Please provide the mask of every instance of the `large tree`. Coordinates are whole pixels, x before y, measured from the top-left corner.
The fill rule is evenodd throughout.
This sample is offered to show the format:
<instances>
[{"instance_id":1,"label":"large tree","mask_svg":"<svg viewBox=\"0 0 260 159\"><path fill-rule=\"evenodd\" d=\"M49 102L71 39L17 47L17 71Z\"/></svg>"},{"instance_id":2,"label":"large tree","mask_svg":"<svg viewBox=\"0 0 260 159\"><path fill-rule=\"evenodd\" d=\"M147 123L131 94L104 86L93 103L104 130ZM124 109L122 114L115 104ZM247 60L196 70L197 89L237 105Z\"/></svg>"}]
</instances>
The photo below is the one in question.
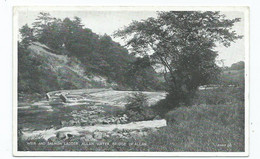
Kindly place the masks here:
<instances>
[{"instance_id":1,"label":"large tree","mask_svg":"<svg viewBox=\"0 0 260 159\"><path fill-rule=\"evenodd\" d=\"M232 30L234 23L239 22L240 18L229 19L219 12L213 12L209 11L205 12L195 11L171 11L167 12L159 12L156 18L152 17L141 21L134 21L128 26L123 29L116 32L114 36L121 37L128 43L126 44L133 53L142 56L149 57L152 63L163 66L164 70L165 78L168 84L167 88L168 94L167 98L171 100L172 106L176 106L184 102L189 102L189 101L196 90L198 86L206 84L216 75L219 69L215 62L217 55L216 46L221 44L227 47L237 39L242 38Z\"/></svg>"}]
</instances>

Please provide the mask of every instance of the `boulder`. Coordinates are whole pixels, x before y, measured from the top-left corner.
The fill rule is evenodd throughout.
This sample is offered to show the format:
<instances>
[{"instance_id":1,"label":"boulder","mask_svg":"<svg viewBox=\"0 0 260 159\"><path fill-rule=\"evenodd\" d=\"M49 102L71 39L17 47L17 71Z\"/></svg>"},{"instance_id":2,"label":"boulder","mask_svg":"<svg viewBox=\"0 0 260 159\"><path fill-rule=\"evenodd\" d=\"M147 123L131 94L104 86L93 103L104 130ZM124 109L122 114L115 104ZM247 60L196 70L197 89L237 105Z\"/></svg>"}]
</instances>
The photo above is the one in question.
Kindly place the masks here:
<instances>
[{"instance_id":1,"label":"boulder","mask_svg":"<svg viewBox=\"0 0 260 159\"><path fill-rule=\"evenodd\" d=\"M113 138L114 137L118 137L118 133L114 132L113 133L112 132L110 136Z\"/></svg>"},{"instance_id":2,"label":"boulder","mask_svg":"<svg viewBox=\"0 0 260 159\"><path fill-rule=\"evenodd\" d=\"M90 124L86 121L81 121L80 126L86 126Z\"/></svg>"},{"instance_id":3,"label":"boulder","mask_svg":"<svg viewBox=\"0 0 260 159\"><path fill-rule=\"evenodd\" d=\"M48 102L51 98L49 94L50 93L46 93L46 98Z\"/></svg>"},{"instance_id":4,"label":"boulder","mask_svg":"<svg viewBox=\"0 0 260 159\"><path fill-rule=\"evenodd\" d=\"M110 136L111 135L108 134L104 135L103 139L104 138L110 138Z\"/></svg>"},{"instance_id":5,"label":"boulder","mask_svg":"<svg viewBox=\"0 0 260 159\"><path fill-rule=\"evenodd\" d=\"M129 135L132 137L138 137L139 136L139 132L137 131L133 131L129 132Z\"/></svg>"},{"instance_id":6,"label":"boulder","mask_svg":"<svg viewBox=\"0 0 260 159\"><path fill-rule=\"evenodd\" d=\"M88 111L86 110L81 110L81 113L88 113Z\"/></svg>"},{"instance_id":7,"label":"boulder","mask_svg":"<svg viewBox=\"0 0 260 159\"><path fill-rule=\"evenodd\" d=\"M122 135L125 136L129 136L129 133L125 132L123 132Z\"/></svg>"},{"instance_id":8,"label":"boulder","mask_svg":"<svg viewBox=\"0 0 260 159\"><path fill-rule=\"evenodd\" d=\"M68 133L67 136L69 138L73 137L73 135Z\"/></svg>"},{"instance_id":9,"label":"boulder","mask_svg":"<svg viewBox=\"0 0 260 159\"><path fill-rule=\"evenodd\" d=\"M98 119L97 118L96 123L103 123L104 119Z\"/></svg>"},{"instance_id":10,"label":"boulder","mask_svg":"<svg viewBox=\"0 0 260 159\"><path fill-rule=\"evenodd\" d=\"M116 124L120 124L120 120L118 118L116 121Z\"/></svg>"},{"instance_id":11,"label":"boulder","mask_svg":"<svg viewBox=\"0 0 260 159\"><path fill-rule=\"evenodd\" d=\"M69 102L68 101L67 96L66 98L65 94L60 94L60 96L59 96L61 100L65 103Z\"/></svg>"},{"instance_id":12,"label":"boulder","mask_svg":"<svg viewBox=\"0 0 260 159\"><path fill-rule=\"evenodd\" d=\"M89 121L89 125L93 126L96 125L96 122L92 121Z\"/></svg>"},{"instance_id":13,"label":"boulder","mask_svg":"<svg viewBox=\"0 0 260 159\"><path fill-rule=\"evenodd\" d=\"M71 113L73 114L79 112L77 110L73 110Z\"/></svg>"},{"instance_id":14,"label":"boulder","mask_svg":"<svg viewBox=\"0 0 260 159\"><path fill-rule=\"evenodd\" d=\"M56 136L58 139L62 139L62 140L67 138L67 137L66 133L62 132L57 132Z\"/></svg>"},{"instance_id":15,"label":"boulder","mask_svg":"<svg viewBox=\"0 0 260 159\"><path fill-rule=\"evenodd\" d=\"M89 118L92 119L96 119L100 117L97 115L90 115Z\"/></svg>"},{"instance_id":16,"label":"boulder","mask_svg":"<svg viewBox=\"0 0 260 159\"><path fill-rule=\"evenodd\" d=\"M113 123L111 124L115 123L115 119L113 118L109 118L109 123Z\"/></svg>"},{"instance_id":17,"label":"boulder","mask_svg":"<svg viewBox=\"0 0 260 159\"><path fill-rule=\"evenodd\" d=\"M99 131L95 131L94 133L93 131L93 138L99 140L101 140L103 137L103 133Z\"/></svg>"},{"instance_id":18,"label":"boulder","mask_svg":"<svg viewBox=\"0 0 260 159\"><path fill-rule=\"evenodd\" d=\"M128 137L123 134L119 133L118 133L117 136L117 137L126 139Z\"/></svg>"},{"instance_id":19,"label":"boulder","mask_svg":"<svg viewBox=\"0 0 260 159\"><path fill-rule=\"evenodd\" d=\"M101 124L109 124L109 122L105 120L101 122L103 123Z\"/></svg>"},{"instance_id":20,"label":"boulder","mask_svg":"<svg viewBox=\"0 0 260 159\"><path fill-rule=\"evenodd\" d=\"M95 140L91 134L88 134L80 138L80 141L83 142L94 141Z\"/></svg>"},{"instance_id":21,"label":"boulder","mask_svg":"<svg viewBox=\"0 0 260 159\"><path fill-rule=\"evenodd\" d=\"M76 121L72 120L70 120L68 124L71 126L75 126L76 125Z\"/></svg>"},{"instance_id":22,"label":"boulder","mask_svg":"<svg viewBox=\"0 0 260 159\"><path fill-rule=\"evenodd\" d=\"M117 128L116 128L112 130L114 131L112 132L120 133L121 131Z\"/></svg>"}]
</instances>

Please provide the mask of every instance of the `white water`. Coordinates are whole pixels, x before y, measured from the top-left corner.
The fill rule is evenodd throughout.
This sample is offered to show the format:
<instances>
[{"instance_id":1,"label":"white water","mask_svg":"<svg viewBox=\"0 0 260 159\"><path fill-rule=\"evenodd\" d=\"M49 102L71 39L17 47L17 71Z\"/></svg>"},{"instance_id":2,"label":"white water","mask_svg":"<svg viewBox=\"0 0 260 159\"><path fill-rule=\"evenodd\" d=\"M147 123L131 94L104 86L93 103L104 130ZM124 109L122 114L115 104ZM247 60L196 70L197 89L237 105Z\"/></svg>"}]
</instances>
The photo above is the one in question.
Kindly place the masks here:
<instances>
[{"instance_id":1,"label":"white water","mask_svg":"<svg viewBox=\"0 0 260 159\"><path fill-rule=\"evenodd\" d=\"M23 138L26 139L30 139L40 137L46 140L47 140L52 137L55 137L58 132L62 132L68 134L68 133L75 136L79 136L81 134L91 133L98 130L99 131L112 131L115 129L124 130L122 129L129 130L139 130L147 128L159 128L165 126L166 126L166 120L162 119L160 120L142 121L138 122L134 122L126 124L117 124L105 125L85 126L84 127L80 126L63 127L63 128L57 130L53 129L36 131L32 131L24 132L23 134Z\"/></svg>"}]
</instances>

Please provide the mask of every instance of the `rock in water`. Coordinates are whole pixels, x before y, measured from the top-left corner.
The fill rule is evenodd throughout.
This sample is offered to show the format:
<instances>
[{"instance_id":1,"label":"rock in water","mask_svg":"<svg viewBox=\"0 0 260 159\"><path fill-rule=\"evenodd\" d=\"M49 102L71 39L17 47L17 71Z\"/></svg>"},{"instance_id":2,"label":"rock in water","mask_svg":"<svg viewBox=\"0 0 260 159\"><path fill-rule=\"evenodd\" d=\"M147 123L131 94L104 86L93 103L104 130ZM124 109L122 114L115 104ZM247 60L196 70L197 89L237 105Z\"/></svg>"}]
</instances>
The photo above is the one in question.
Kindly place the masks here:
<instances>
[{"instance_id":1,"label":"rock in water","mask_svg":"<svg viewBox=\"0 0 260 159\"><path fill-rule=\"evenodd\" d=\"M48 102L51 98L49 94L50 93L46 93L46 98Z\"/></svg>"},{"instance_id":2,"label":"rock in water","mask_svg":"<svg viewBox=\"0 0 260 159\"><path fill-rule=\"evenodd\" d=\"M63 127L67 126L68 125L66 121L60 121L60 125Z\"/></svg>"},{"instance_id":3,"label":"rock in water","mask_svg":"<svg viewBox=\"0 0 260 159\"><path fill-rule=\"evenodd\" d=\"M96 131L93 133L93 138L98 139L99 140L103 138L103 136L102 132Z\"/></svg>"},{"instance_id":4,"label":"rock in water","mask_svg":"<svg viewBox=\"0 0 260 159\"><path fill-rule=\"evenodd\" d=\"M73 137L73 135L71 134L67 134L68 139L69 138Z\"/></svg>"},{"instance_id":5,"label":"rock in water","mask_svg":"<svg viewBox=\"0 0 260 159\"><path fill-rule=\"evenodd\" d=\"M58 132L56 135L57 138L60 139L64 139L68 136L63 132Z\"/></svg>"},{"instance_id":6,"label":"rock in water","mask_svg":"<svg viewBox=\"0 0 260 159\"><path fill-rule=\"evenodd\" d=\"M95 141L95 140L91 134L88 134L80 138L81 142Z\"/></svg>"},{"instance_id":7,"label":"rock in water","mask_svg":"<svg viewBox=\"0 0 260 159\"><path fill-rule=\"evenodd\" d=\"M132 131L128 133L130 134L129 135L132 137L138 137L139 136L138 133L140 133L136 131Z\"/></svg>"},{"instance_id":8,"label":"rock in water","mask_svg":"<svg viewBox=\"0 0 260 159\"><path fill-rule=\"evenodd\" d=\"M123 117L126 119L128 119L128 116L125 114L123 114Z\"/></svg>"},{"instance_id":9,"label":"rock in water","mask_svg":"<svg viewBox=\"0 0 260 159\"><path fill-rule=\"evenodd\" d=\"M116 121L116 124L120 124L120 120L118 118Z\"/></svg>"},{"instance_id":10,"label":"rock in water","mask_svg":"<svg viewBox=\"0 0 260 159\"><path fill-rule=\"evenodd\" d=\"M67 96L66 98L65 94L60 94L60 99L65 103L67 103Z\"/></svg>"}]
</instances>

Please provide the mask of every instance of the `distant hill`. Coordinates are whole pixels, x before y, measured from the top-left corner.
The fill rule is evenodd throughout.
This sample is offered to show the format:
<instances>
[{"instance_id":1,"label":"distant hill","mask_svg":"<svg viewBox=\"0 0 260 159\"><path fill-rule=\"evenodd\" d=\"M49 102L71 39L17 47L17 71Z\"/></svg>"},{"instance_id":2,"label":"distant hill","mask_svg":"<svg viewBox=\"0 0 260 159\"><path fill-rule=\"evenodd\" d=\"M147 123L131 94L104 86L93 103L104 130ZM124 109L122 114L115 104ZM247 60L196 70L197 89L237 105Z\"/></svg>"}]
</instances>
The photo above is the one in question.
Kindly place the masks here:
<instances>
[{"instance_id":1,"label":"distant hill","mask_svg":"<svg viewBox=\"0 0 260 159\"><path fill-rule=\"evenodd\" d=\"M232 85L244 85L245 79L244 80L245 76L245 65L243 61L241 61L236 63L235 63L231 65L231 67L226 68L221 75L221 81L227 84Z\"/></svg>"}]
</instances>

